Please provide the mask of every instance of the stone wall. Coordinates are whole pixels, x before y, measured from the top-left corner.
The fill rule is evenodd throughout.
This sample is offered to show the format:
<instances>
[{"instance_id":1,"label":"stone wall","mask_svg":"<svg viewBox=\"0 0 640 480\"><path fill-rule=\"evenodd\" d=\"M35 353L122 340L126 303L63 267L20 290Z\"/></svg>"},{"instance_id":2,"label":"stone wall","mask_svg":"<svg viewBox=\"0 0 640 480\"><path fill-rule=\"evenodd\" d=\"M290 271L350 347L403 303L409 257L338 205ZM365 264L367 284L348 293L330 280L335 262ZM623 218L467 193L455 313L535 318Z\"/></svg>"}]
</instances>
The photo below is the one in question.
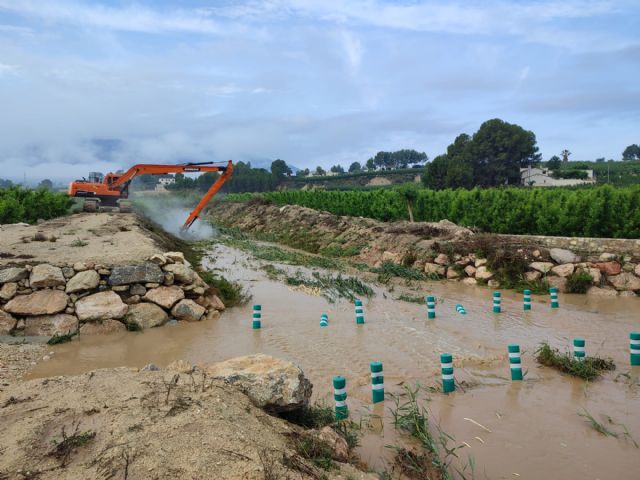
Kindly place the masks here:
<instances>
[{"instance_id":1,"label":"stone wall","mask_svg":"<svg viewBox=\"0 0 640 480\"><path fill-rule=\"evenodd\" d=\"M129 330L142 330L163 325L171 319L182 321L195 321L218 318L225 307L222 302L191 267L181 252L156 253L142 264L109 266L83 262L67 265L38 264L0 269L0 335L25 336L48 336L74 334L89 335Z\"/></svg>"},{"instance_id":2,"label":"stone wall","mask_svg":"<svg viewBox=\"0 0 640 480\"><path fill-rule=\"evenodd\" d=\"M585 261L598 261L601 254L606 253L610 253L619 257L623 260L629 262L640 262L640 239L623 239L601 238L537 236L531 235L497 235L509 243L532 244L542 246L546 248L559 248L572 250L582 256Z\"/></svg>"},{"instance_id":3,"label":"stone wall","mask_svg":"<svg viewBox=\"0 0 640 480\"><path fill-rule=\"evenodd\" d=\"M635 296L640 290L640 265L631 261L632 257L622 257L610 252L601 253L597 258L585 259L571 250L558 248L545 249L534 244L527 246L510 244L510 247L518 248L518 252L528 264L528 269L525 273L525 279L530 282L544 280L552 287L557 287L561 293L567 291L568 278L579 272L585 272L591 276L591 284L586 294L602 296ZM413 265L434 278L444 278L472 285L487 283L490 287L500 287L488 265L487 259L479 257L473 253L449 255L442 253L424 258L418 258Z\"/></svg>"}]
</instances>

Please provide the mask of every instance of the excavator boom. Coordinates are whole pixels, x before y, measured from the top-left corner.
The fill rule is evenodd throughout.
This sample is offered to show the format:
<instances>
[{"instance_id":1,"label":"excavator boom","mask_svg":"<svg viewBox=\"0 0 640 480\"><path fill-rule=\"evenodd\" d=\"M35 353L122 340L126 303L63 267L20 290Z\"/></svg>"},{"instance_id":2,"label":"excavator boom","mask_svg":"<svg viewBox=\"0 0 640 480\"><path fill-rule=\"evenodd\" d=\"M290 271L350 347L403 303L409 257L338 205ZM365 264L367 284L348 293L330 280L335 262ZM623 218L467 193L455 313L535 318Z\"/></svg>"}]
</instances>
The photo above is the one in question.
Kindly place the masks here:
<instances>
[{"instance_id":1,"label":"excavator boom","mask_svg":"<svg viewBox=\"0 0 640 480\"><path fill-rule=\"evenodd\" d=\"M136 164L122 174L108 174L104 179L103 183L79 182L73 182L70 186L69 195L74 196L100 197L102 195L106 197L127 198L129 183L137 176L147 174L158 175L170 173L192 173L221 172L221 174L209 189L187 219L182 227L182 231L186 231L196 220L204 207L208 202L231 176L233 171L233 163L230 159L225 166L210 164L213 162L191 163L175 165L163 164Z\"/></svg>"}]
</instances>

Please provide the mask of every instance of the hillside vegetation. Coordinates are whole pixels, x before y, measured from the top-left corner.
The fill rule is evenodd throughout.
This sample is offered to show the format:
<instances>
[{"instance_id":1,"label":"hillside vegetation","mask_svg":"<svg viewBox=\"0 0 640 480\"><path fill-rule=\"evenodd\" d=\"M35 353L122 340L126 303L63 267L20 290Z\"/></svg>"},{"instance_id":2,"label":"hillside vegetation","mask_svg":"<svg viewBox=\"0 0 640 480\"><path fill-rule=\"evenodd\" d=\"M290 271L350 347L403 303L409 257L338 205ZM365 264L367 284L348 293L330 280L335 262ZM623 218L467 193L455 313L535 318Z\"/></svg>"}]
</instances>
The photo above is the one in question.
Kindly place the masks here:
<instances>
[{"instance_id":1,"label":"hillside vegetation","mask_svg":"<svg viewBox=\"0 0 640 480\"><path fill-rule=\"evenodd\" d=\"M0 189L0 224L23 222L34 223L39 219L45 220L65 215L69 210L73 202L66 194L55 192L42 188L34 190L20 187L10 187L12 188Z\"/></svg>"},{"instance_id":2,"label":"hillside vegetation","mask_svg":"<svg viewBox=\"0 0 640 480\"><path fill-rule=\"evenodd\" d=\"M620 188L605 185L599 187L575 189L558 189L514 188L439 190L418 189L411 200L414 220L432 222L447 219L461 225L478 228L486 232L497 233L626 238L640 238L640 186ZM407 196L403 189L390 189L367 191L293 191L271 192L260 195L279 204L295 204L340 215L367 217L385 221L408 219ZM252 195L227 195L228 200L248 200Z\"/></svg>"}]
</instances>

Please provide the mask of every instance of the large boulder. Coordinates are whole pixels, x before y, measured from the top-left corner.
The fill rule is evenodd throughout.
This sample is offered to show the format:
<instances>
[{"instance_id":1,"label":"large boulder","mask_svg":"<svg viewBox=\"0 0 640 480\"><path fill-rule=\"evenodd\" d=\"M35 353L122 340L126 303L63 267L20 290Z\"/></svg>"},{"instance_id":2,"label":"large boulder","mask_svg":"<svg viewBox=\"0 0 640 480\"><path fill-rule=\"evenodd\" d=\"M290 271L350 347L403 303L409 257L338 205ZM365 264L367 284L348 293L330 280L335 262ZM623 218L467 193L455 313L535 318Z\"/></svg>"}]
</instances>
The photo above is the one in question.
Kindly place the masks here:
<instances>
[{"instance_id":1,"label":"large boulder","mask_svg":"<svg viewBox=\"0 0 640 480\"><path fill-rule=\"evenodd\" d=\"M640 290L640 279L631 273L625 272L618 275L610 276L608 277L608 281L616 290L623 291L630 291L628 290L636 291Z\"/></svg>"},{"instance_id":2,"label":"large boulder","mask_svg":"<svg viewBox=\"0 0 640 480\"><path fill-rule=\"evenodd\" d=\"M34 266L31 273L29 281L31 288L39 288L63 286L66 282L61 268L47 264L39 264Z\"/></svg>"},{"instance_id":3,"label":"large boulder","mask_svg":"<svg viewBox=\"0 0 640 480\"><path fill-rule=\"evenodd\" d=\"M487 280L491 279L494 275L493 273L488 270L486 266L481 266L479 267L478 267L475 274L475 278L479 280Z\"/></svg>"},{"instance_id":4,"label":"large boulder","mask_svg":"<svg viewBox=\"0 0 640 480\"><path fill-rule=\"evenodd\" d=\"M182 300L178 303L172 308L171 313L176 319L186 321L199 321L205 313L205 308L199 305L192 300L186 299Z\"/></svg>"},{"instance_id":5,"label":"large boulder","mask_svg":"<svg viewBox=\"0 0 640 480\"><path fill-rule=\"evenodd\" d=\"M552 273L560 277L567 277L571 275L574 271L575 267L572 263L565 263L567 264L563 264L553 267L551 270Z\"/></svg>"},{"instance_id":6,"label":"large boulder","mask_svg":"<svg viewBox=\"0 0 640 480\"><path fill-rule=\"evenodd\" d=\"M67 293L71 293L94 289L99 285L100 279L100 275L94 270L86 270L78 273L71 278L68 282L65 290Z\"/></svg>"},{"instance_id":7,"label":"large boulder","mask_svg":"<svg viewBox=\"0 0 640 480\"><path fill-rule=\"evenodd\" d=\"M18 284L14 282L10 282L2 285L0 289L0 299L7 301L13 298L17 292Z\"/></svg>"},{"instance_id":8,"label":"large boulder","mask_svg":"<svg viewBox=\"0 0 640 480\"><path fill-rule=\"evenodd\" d=\"M79 299L75 305L77 315L80 321L115 319L120 319L127 313L128 307L114 291L104 291Z\"/></svg>"},{"instance_id":9,"label":"large boulder","mask_svg":"<svg viewBox=\"0 0 640 480\"><path fill-rule=\"evenodd\" d=\"M607 262L600 262L595 264L595 267L599 269L603 273L609 276L614 275L618 275L621 271L621 266L619 262L613 261Z\"/></svg>"},{"instance_id":10,"label":"large boulder","mask_svg":"<svg viewBox=\"0 0 640 480\"><path fill-rule=\"evenodd\" d=\"M121 321L110 319L100 321L94 321L83 323L80 327L79 331L80 335L92 335L105 334L126 331L126 327Z\"/></svg>"},{"instance_id":11,"label":"large boulder","mask_svg":"<svg viewBox=\"0 0 640 480\"><path fill-rule=\"evenodd\" d=\"M194 282L196 278L195 272L190 268L184 264L180 263L175 263L163 266L165 271L173 274L174 279L177 283L186 284L190 284ZM160 283L164 280L164 276L162 280L158 283Z\"/></svg>"},{"instance_id":12,"label":"large boulder","mask_svg":"<svg viewBox=\"0 0 640 480\"><path fill-rule=\"evenodd\" d=\"M308 405L312 391L312 385L304 375L301 369L292 363L266 355L260 354L235 358L222 362L209 365L204 368L209 376L225 380L227 383L238 386L249 398L257 406L271 412L284 412L296 410Z\"/></svg>"},{"instance_id":13,"label":"large boulder","mask_svg":"<svg viewBox=\"0 0 640 480\"><path fill-rule=\"evenodd\" d=\"M49 315L34 317L26 317L24 333L27 336L46 336L63 335L77 332L79 324L78 320L75 316L66 314L58 314L54 315Z\"/></svg>"},{"instance_id":14,"label":"large boulder","mask_svg":"<svg viewBox=\"0 0 640 480\"><path fill-rule=\"evenodd\" d=\"M141 329L146 329L164 325L168 320L168 315L164 310L154 303L140 303L138 304L130 305L127 313L124 318L126 323L131 325L135 325Z\"/></svg>"},{"instance_id":15,"label":"large boulder","mask_svg":"<svg viewBox=\"0 0 640 480\"><path fill-rule=\"evenodd\" d=\"M590 296L601 297L616 297L618 294L617 290L610 287L600 288L601 287L592 286L587 290L586 294Z\"/></svg>"},{"instance_id":16,"label":"large boulder","mask_svg":"<svg viewBox=\"0 0 640 480\"><path fill-rule=\"evenodd\" d=\"M447 279L455 279L459 278L460 275L458 271L455 269L451 267L447 269L446 276Z\"/></svg>"},{"instance_id":17,"label":"large boulder","mask_svg":"<svg viewBox=\"0 0 640 480\"><path fill-rule=\"evenodd\" d=\"M477 270L476 267L472 266L473 265L469 265L464 268L464 270L465 274L470 277L474 277Z\"/></svg>"},{"instance_id":18,"label":"large boulder","mask_svg":"<svg viewBox=\"0 0 640 480\"><path fill-rule=\"evenodd\" d=\"M13 316L6 312L0 310L0 335L7 335L16 327L17 321Z\"/></svg>"},{"instance_id":19,"label":"large boulder","mask_svg":"<svg viewBox=\"0 0 640 480\"><path fill-rule=\"evenodd\" d=\"M168 287L160 287L150 290L144 295L144 299L154 303L166 309L170 309L179 301L185 298L184 292L182 289L176 286L170 286Z\"/></svg>"},{"instance_id":20,"label":"large boulder","mask_svg":"<svg viewBox=\"0 0 640 480\"><path fill-rule=\"evenodd\" d=\"M441 253L434 259L434 263L440 265L444 266L449 264L450 262L449 258L446 254L442 253Z\"/></svg>"},{"instance_id":21,"label":"large boulder","mask_svg":"<svg viewBox=\"0 0 640 480\"><path fill-rule=\"evenodd\" d=\"M445 274L445 267L434 263L425 263L424 270L425 273L429 275L430 274L436 274L440 276L444 276Z\"/></svg>"},{"instance_id":22,"label":"large boulder","mask_svg":"<svg viewBox=\"0 0 640 480\"><path fill-rule=\"evenodd\" d=\"M28 277L29 273L27 269L19 267L13 267L1 270L0 271L0 284L11 282L17 282Z\"/></svg>"},{"instance_id":23,"label":"large boulder","mask_svg":"<svg viewBox=\"0 0 640 480\"><path fill-rule=\"evenodd\" d=\"M530 282L533 282L538 280L542 277L542 273L538 272L540 271L529 271L525 272L525 279Z\"/></svg>"},{"instance_id":24,"label":"large boulder","mask_svg":"<svg viewBox=\"0 0 640 480\"><path fill-rule=\"evenodd\" d=\"M40 290L27 295L18 295L10 301L4 306L5 311L14 314L23 316L46 315L54 314L62 311L67 307L68 297L65 292L58 290L48 290Z\"/></svg>"},{"instance_id":25,"label":"large boulder","mask_svg":"<svg viewBox=\"0 0 640 480\"><path fill-rule=\"evenodd\" d=\"M580 261L580 257L575 254L569 250L558 248L553 248L549 250L550 257L559 264L575 263Z\"/></svg>"},{"instance_id":26,"label":"large boulder","mask_svg":"<svg viewBox=\"0 0 640 480\"><path fill-rule=\"evenodd\" d=\"M531 262L533 263L529 264L529 268L535 270L544 274L548 273L554 266L554 264L550 262Z\"/></svg>"},{"instance_id":27,"label":"large boulder","mask_svg":"<svg viewBox=\"0 0 640 480\"><path fill-rule=\"evenodd\" d=\"M164 280L164 274L159 266L151 262L147 262L142 265L114 266L108 280L109 284L113 286L126 285L137 283L162 283Z\"/></svg>"},{"instance_id":28,"label":"large boulder","mask_svg":"<svg viewBox=\"0 0 640 480\"><path fill-rule=\"evenodd\" d=\"M164 253L165 258L166 258L176 263L185 263L185 258L183 253L181 252L166 252L167 253Z\"/></svg>"},{"instance_id":29,"label":"large boulder","mask_svg":"<svg viewBox=\"0 0 640 480\"><path fill-rule=\"evenodd\" d=\"M567 288L567 278L563 277L553 276L548 276L550 277L546 277L546 279L550 287L554 287L558 289L559 292L564 293L566 292Z\"/></svg>"},{"instance_id":30,"label":"large boulder","mask_svg":"<svg viewBox=\"0 0 640 480\"><path fill-rule=\"evenodd\" d=\"M224 311L226 307L219 297L215 294L215 290L213 288L209 288L205 290L203 295L199 297L195 300L198 304L206 308L213 309L220 311Z\"/></svg>"},{"instance_id":31,"label":"large boulder","mask_svg":"<svg viewBox=\"0 0 640 480\"><path fill-rule=\"evenodd\" d=\"M596 285L600 285L601 281L602 275L601 271L597 268L588 268L587 267L586 272L590 274L592 278L592 282Z\"/></svg>"}]
</instances>

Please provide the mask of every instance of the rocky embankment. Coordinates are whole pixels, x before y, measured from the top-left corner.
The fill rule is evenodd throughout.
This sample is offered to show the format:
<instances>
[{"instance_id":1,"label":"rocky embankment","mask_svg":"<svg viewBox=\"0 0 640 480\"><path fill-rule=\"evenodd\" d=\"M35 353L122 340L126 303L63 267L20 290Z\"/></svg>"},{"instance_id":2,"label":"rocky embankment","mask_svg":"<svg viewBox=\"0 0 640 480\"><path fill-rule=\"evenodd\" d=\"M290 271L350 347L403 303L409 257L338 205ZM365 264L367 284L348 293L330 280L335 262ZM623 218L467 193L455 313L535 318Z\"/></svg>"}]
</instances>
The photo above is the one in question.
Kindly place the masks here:
<instances>
[{"instance_id":1,"label":"rocky embankment","mask_svg":"<svg viewBox=\"0 0 640 480\"><path fill-rule=\"evenodd\" d=\"M224 208L211 209L209 214L214 222L254 234L259 238L272 239L290 246L316 253L341 256L376 267L388 262L410 266L426 273L429 277L463 282L470 285L485 284L496 288L501 286L495 267L497 260L515 262L525 280L532 282L542 280L564 292L573 276L582 273L590 275L587 294L601 296L633 296L640 291L640 257L626 251L602 252L595 238L593 250L577 253L565 248L548 248L548 237L520 237L497 235L480 235L445 220L435 223L381 222L370 219L340 216L295 205L279 206L262 201L243 202L226 203ZM495 258L489 258L481 251L491 251Z\"/></svg>"},{"instance_id":2,"label":"rocky embankment","mask_svg":"<svg viewBox=\"0 0 640 480\"><path fill-rule=\"evenodd\" d=\"M376 479L345 463L352 458L345 440L328 427L322 430L305 430L278 417L282 413L297 411L308 406L312 387L300 369L291 363L263 355L255 355L197 367L182 361L175 362L164 369L149 365L141 370L126 368L96 370L81 375L33 380L12 385L0 398L3 433L0 437L0 479L77 479L100 478L149 479L190 479L213 478L258 480L282 478L313 479ZM313 459L301 446L301 439L310 439L330 454L334 461L332 469L326 471L313 464Z\"/></svg>"},{"instance_id":3,"label":"rocky embankment","mask_svg":"<svg viewBox=\"0 0 640 480\"><path fill-rule=\"evenodd\" d=\"M40 263L9 266L0 269L0 335L25 336L59 336L71 334L91 335L128 330L140 330L163 325L171 319L182 321L195 321L218 318L225 307L213 289L209 287L191 267L180 252L155 253L142 263L125 265L105 265L82 261L71 264Z\"/></svg>"}]
</instances>

